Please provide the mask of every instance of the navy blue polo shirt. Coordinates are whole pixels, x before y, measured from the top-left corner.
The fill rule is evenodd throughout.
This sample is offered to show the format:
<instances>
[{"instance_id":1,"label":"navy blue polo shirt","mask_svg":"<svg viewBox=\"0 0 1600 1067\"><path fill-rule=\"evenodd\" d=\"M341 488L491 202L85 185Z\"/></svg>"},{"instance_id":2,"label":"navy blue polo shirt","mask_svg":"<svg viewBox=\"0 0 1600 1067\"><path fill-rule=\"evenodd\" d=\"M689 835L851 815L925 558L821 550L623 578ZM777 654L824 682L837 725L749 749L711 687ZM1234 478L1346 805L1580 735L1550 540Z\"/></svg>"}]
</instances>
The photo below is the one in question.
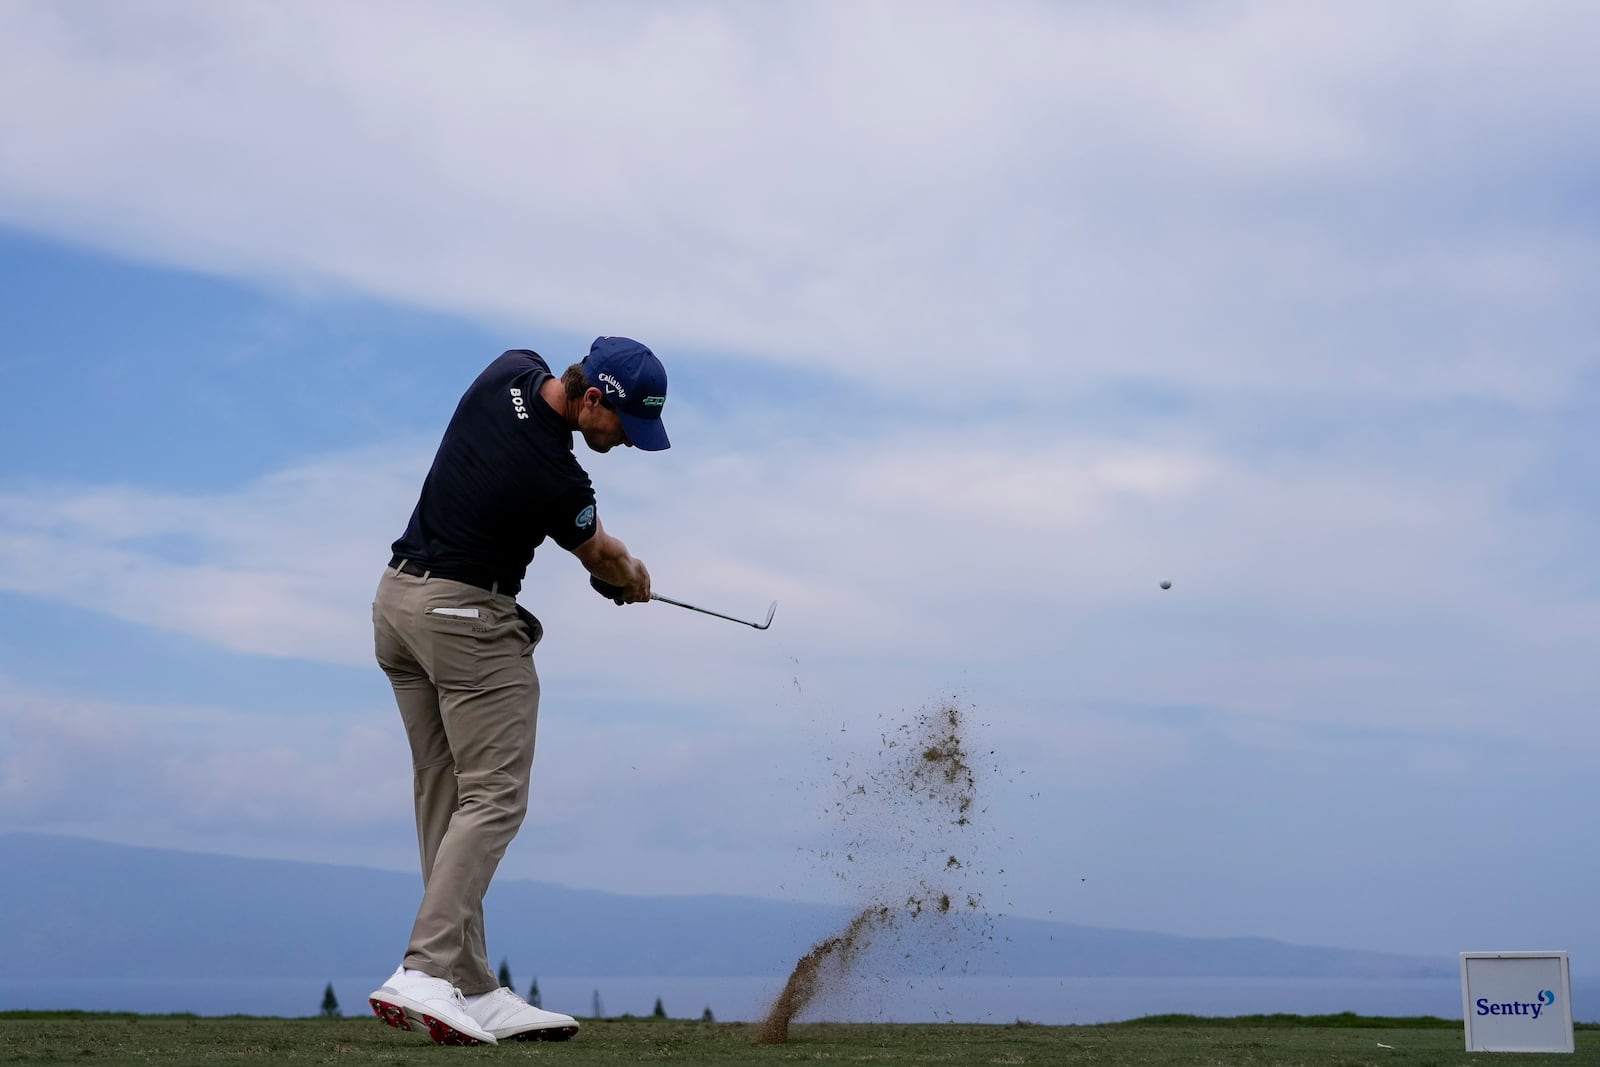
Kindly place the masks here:
<instances>
[{"instance_id":1,"label":"navy blue polo shirt","mask_svg":"<svg viewBox=\"0 0 1600 1067\"><path fill-rule=\"evenodd\" d=\"M437 575L482 584L498 580L500 593L516 594L537 547L548 537L564 548L573 550L594 535L596 527L595 495L589 478L574 456L572 431L538 394L541 384L552 376L544 359L530 350L510 350L489 365L463 395L447 427L404 535L392 545L393 554Z\"/></svg>"}]
</instances>

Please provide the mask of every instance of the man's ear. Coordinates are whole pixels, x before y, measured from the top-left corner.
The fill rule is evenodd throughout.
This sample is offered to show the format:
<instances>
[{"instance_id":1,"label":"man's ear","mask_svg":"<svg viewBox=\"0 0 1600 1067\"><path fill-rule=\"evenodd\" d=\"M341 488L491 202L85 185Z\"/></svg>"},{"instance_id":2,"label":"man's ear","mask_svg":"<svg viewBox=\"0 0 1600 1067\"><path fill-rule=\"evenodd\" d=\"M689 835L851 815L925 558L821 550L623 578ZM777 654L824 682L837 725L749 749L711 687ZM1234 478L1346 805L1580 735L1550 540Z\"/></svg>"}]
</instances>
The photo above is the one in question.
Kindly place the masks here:
<instances>
[{"instance_id":1,"label":"man's ear","mask_svg":"<svg viewBox=\"0 0 1600 1067\"><path fill-rule=\"evenodd\" d=\"M585 390L583 398L585 406L596 406L600 405L603 395L598 387L591 386Z\"/></svg>"}]
</instances>

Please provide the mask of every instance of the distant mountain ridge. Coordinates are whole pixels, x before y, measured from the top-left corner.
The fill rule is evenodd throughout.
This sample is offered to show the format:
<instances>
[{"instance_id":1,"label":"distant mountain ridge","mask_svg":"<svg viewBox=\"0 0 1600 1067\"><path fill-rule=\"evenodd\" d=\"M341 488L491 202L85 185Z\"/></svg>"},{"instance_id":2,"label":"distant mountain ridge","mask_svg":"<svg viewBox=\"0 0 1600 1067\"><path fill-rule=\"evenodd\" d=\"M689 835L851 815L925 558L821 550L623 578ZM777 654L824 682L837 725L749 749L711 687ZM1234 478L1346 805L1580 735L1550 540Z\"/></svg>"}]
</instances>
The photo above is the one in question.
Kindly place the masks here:
<instances>
[{"instance_id":1,"label":"distant mountain ridge","mask_svg":"<svg viewBox=\"0 0 1600 1067\"><path fill-rule=\"evenodd\" d=\"M114 845L81 839L29 834L0 834L0 942L7 946L8 970L41 979L84 976L168 978L297 977L322 974L386 973L399 962L420 895L419 876L359 867L253 859ZM523 880L501 880L485 902L491 954L541 976L783 976L817 940L836 932L852 915L850 908L732 896L628 896ZM968 913L953 919L926 916L900 924L875 966L898 973L932 973L942 969L1006 976L1278 977L1355 978L1447 977L1456 974L1456 961L1355 950L1299 946L1262 938L1200 939Z\"/></svg>"}]
</instances>

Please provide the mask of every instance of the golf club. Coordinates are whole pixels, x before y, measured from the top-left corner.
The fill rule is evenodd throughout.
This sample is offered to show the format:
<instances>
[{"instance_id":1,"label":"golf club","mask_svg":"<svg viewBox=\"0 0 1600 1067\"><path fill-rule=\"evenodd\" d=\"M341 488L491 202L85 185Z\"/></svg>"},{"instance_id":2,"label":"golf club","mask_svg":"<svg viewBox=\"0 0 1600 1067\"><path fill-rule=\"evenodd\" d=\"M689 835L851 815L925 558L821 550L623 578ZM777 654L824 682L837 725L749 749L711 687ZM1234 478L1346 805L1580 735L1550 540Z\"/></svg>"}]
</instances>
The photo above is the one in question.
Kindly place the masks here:
<instances>
[{"instance_id":1,"label":"golf club","mask_svg":"<svg viewBox=\"0 0 1600 1067\"><path fill-rule=\"evenodd\" d=\"M651 599L737 623L763 631L770 627L776 610L776 601L771 603L764 622L758 623L731 616L652 593ZM597 592L620 605L624 602L619 596L621 589L591 575L590 584Z\"/></svg>"}]
</instances>

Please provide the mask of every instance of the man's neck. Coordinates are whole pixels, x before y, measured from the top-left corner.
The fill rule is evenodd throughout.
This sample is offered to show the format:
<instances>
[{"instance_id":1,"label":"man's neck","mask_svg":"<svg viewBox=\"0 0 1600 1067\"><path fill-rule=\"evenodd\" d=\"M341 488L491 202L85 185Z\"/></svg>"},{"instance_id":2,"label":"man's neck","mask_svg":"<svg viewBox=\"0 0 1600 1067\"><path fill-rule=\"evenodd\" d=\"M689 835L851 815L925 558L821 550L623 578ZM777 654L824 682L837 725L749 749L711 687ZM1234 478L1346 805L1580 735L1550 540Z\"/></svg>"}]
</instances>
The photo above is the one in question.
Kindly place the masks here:
<instances>
[{"instance_id":1,"label":"man's neck","mask_svg":"<svg viewBox=\"0 0 1600 1067\"><path fill-rule=\"evenodd\" d=\"M541 397L556 415L571 428L575 428L575 420L569 416L570 405L562 380L550 376L541 385L539 391Z\"/></svg>"}]
</instances>

